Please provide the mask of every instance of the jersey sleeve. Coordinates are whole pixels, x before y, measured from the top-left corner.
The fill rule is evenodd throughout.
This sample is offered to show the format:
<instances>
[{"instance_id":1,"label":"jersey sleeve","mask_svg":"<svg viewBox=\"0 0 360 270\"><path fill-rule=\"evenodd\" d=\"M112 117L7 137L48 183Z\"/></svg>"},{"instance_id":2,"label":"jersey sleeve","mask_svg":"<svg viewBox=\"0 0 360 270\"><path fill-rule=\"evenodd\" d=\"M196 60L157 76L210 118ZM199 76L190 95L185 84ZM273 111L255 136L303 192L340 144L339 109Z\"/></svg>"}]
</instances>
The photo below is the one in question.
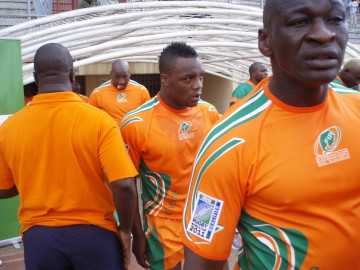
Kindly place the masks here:
<instances>
[{"instance_id":1,"label":"jersey sleeve","mask_svg":"<svg viewBox=\"0 0 360 270\"><path fill-rule=\"evenodd\" d=\"M106 115L104 117L100 140L99 149L99 155L102 166L105 173L110 183L111 182L126 178L138 176L138 173L133 164L126 149L122 136L118 127L115 121Z\"/></svg>"},{"instance_id":2,"label":"jersey sleeve","mask_svg":"<svg viewBox=\"0 0 360 270\"><path fill-rule=\"evenodd\" d=\"M233 240L235 229L239 221L242 206L244 205L246 190L246 179L245 170L241 173L242 168L239 168L240 159L239 148L243 147L245 140L234 137L215 144L207 149L204 148L207 142L211 142L211 131L205 139L196 157L193 170L190 187L184 211L183 225L184 235L184 244L195 253L202 257L212 260L226 260L231 252L231 244Z\"/></svg>"},{"instance_id":3,"label":"jersey sleeve","mask_svg":"<svg viewBox=\"0 0 360 270\"><path fill-rule=\"evenodd\" d=\"M136 168L139 169L141 154L143 150L143 146L145 142L144 129L142 125L143 124L143 120L142 116L136 115L132 116L127 116L123 118L120 124L120 128L129 153L132 160Z\"/></svg>"},{"instance_id":4,"label":"jersey sleeve","mask_svg":"<svg viewBox=\"0 0 360 270\"><path fill-rule=\"evenodd\" d=\"M8 189L12 188L15 184L13 180L13 177L10 169L5 159L4 154L1 143L0 144L0 189ZM1 133L1 128L0 131Z\"/></svg>"},{"instance_id":5,"label":"jersey sleeve","mask_svg":"<svg viewBox=\"0 0 360 270\"><path fill-rule=\"evenodd\" d=\"M208 112L209 116L210 119L212 124L214 124L219 120L221 119L222 115L219 113L214 105L210 104L208 108Z\"/></svg>"},{"instance_id":6,"label":"jersey sleeve","mask_svg":"<svg viewBox=\"0 0 360 270\"><path fill-rule=\"evenodd\" d=\"M99 107L98 100L97 101L98 91L96 90L97 89L93 90L88 99L88 103L96 107Z\"/></svg>"},{"instance_id":7,"label":"jersey sleeve","mask_svg":"<svg viewBox=\"0 0 360 270\"><path fill-rule=\"evenodd\" d=\"M246 83L240 83L237 87L232 93L232 97L236 98L237 99L241 99L245 97L252 89L252 86Z\"/></svg>"}]
</instances>

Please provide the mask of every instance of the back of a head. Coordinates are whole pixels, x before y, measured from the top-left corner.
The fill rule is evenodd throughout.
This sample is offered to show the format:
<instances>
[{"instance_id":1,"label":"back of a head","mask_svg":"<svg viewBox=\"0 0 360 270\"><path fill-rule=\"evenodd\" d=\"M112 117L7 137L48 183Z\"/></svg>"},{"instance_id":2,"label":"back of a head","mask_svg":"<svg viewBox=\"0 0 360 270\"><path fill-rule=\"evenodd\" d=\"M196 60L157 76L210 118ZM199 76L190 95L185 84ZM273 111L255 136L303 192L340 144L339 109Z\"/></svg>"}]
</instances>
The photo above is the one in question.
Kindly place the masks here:
<instances>
[{"instance_id":1,"label":"back of a head","mask_svg":"<svg viewBox=\"0 0 360 270\"><path fill-rule=\"evenodd\" d=\"M347 70L360 72L360 59L352 59L345 63L344 68L342 69L347 69Z\"/></svg>"},{"instance_id":2,"label":"back of a head","mask_svg":"<svg viewBox=\"0 0 360 270\"><path fill-rule=\"evenodd\" d=\"M253 63L249 66L249 73L250 77L255 73L253 72L257 72L255 71L263 66L265 65L259 62L255 62Z\"/></svg>"},{"instance_id":3,"label":"back of a head","mask_svg":"<svg viewBox=\"0 0 360 270\"><path fill-rule=\"evenodd\" d=\"M35 79L40 91L56 91L67 90L71 89L71 81L70 76L72 75L73 67L73 62L72 57L68 49L60 44L54 43L49 43L40 47L36 52L34 58L34 71Z\"/></svg>"},{"instance_id":4,"label":"back of a head","mask_svg":"<svg viewBox=\"0 0 360 270\"><path fill-rule=\"evenodd\" d=\"M196 58L199 56L198 55L194 48L182 42L174 42L164 48L159 58L159 68L160 74L168 73L172 68L174 65L176 58Z\"/></svg>"}]
</instances>

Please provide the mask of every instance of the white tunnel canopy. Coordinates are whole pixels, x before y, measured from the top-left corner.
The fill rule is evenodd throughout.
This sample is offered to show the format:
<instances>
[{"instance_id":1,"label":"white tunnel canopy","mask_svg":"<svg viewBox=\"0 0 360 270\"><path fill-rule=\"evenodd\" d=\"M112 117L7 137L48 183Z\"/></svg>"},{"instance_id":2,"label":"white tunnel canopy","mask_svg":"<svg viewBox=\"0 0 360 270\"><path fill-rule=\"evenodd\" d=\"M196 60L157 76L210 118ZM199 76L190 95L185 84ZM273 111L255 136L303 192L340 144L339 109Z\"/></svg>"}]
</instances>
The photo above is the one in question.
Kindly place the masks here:
<instances>
[{"instance_id":1,"label":"white tunnel canopy","mask_svg":"<svg viewBox=\"0 0 360 270\"><path fill-rule=\"evenodd\" d=\"M78 67L89 64L105 62L120 58L133 62L142 63L156 63L158 56L163 48L172 41L183 41L195 47L199 53L205 68L207 72L236 82L248 77L248 66L255 61L269 63L268 59L262 56L258 49L257 42L257 31L262 25L262 10L259 8L219 2L195 1L156 1L152 2L143 2L123 3L75 10L57 14L30 21L0 30L0 38L13 38L21 40L24 85L33 81L33 57L35 52L41 45L51 42L60 43L69 48L75 60L74 65ZM346 58L360 58L360 45L349 44L346 53Z\"/></svg>"}]
</instances>

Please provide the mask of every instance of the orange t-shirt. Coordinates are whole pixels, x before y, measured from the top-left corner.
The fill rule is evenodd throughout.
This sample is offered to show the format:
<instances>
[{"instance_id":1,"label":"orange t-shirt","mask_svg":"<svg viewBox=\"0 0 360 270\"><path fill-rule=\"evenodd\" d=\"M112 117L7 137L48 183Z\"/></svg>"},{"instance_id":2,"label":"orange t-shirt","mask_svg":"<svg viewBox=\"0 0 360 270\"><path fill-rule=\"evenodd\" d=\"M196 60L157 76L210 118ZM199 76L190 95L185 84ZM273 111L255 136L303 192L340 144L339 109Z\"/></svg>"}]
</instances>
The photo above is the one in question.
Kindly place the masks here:
<instances>
[{"instance_id":1,"label":"orange t-shirt","mask_svg":"<svg viewBox=\"0 0 360 270\"><path fill-rule=\"evenodd\" d=\"M107 112L111 116L118 122L119 122L126 113L134 109L150 99L149 91L143 86L137 83L129 82L127 86L124 90L119 90L110 84L110 85L105 86L95 89L91 94L88 101L90 104L95 106Z\"/></svg>"},{"instance_id":2,"label":"orange t-shirt","mask_svg":"<svg viewBox=\"0 0 360 270\"><path fill-rule=\"evenodd\" d=\"M181 218L193 162L196 151L202 139L210 128L219 118L219 114L211 104L202 101L195 107L178 110L171 108L161 100L160 96L157 96L135 110L128 113L124 118L121 124L121 130L124 140L128 147L130 155L135 165L139 170L142 181L144 208L145 213L150 215L180 220Z\"/></svg>"},{"instance_id":3,"label":"orange t-shirt","mask_svg":"<svg viewBox=\"0 0 360 270\"><path fill-rule=\"evenodd\" d=\"M114 207L111 191L104 179L104 173L109 182L130 177L136 176L137 172L133 165L124 145L119 129L115 121L105 113L83 102L77 94L70 92L53 93L36 95L30 104L12 116L0 126L0 189L9 189L15 185L19 191L20 199L19 217L22 233L34 225L55 226L65 226L75 224L93 224L109 230L116 231L113 215Z\"/></svg>"},{"instance_id":4,"label":"orange t-shirt","mask_svg":"<svg viewBox=\"0 0 360 270\"><path fill-rule=\"evenodd\" d=\"M267 83L245 103L239 103L218 122L204 139L195 160L191 185L184 213L184 242L191 250L203 257L215 260L225 260L229 255L235 229L238 225L244 243L243 250L240 251L239 264L242 269L360 269L359 251L360 247L360 172L359 168L360 160L360 96L355 91L329 88L327 99L320 105L308 108L293 107L285 104L272 95Z\"/></svg>"}]
</instances>

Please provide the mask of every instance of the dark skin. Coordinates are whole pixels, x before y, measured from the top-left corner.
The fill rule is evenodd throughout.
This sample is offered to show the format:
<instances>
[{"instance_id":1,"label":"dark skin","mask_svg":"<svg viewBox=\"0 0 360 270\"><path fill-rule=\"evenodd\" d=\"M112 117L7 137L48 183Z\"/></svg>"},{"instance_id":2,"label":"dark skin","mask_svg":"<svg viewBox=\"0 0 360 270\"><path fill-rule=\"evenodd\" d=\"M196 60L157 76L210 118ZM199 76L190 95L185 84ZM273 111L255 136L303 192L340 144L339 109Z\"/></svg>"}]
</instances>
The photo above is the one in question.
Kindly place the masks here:
<instances>
[{"instance_id":1,"label":"dark skin","mask_svg":"<svg viewBox=\"0 0 360 270\"><path fill-rule=\"evenodd\" d=\"M13 188L7 189L0 189L0 199L4 199L13 197L18 195L18 192L16 186L11 187Z\"/></svg>"},{"instance_id":2,"label":"dark skin","mask_svg":"<svg viewBox=\"0 0 360 270\"><path fill-rule=\"evenodd\" d=\"M274 95L287 104L299 107L306 107L318 105L324 101L327 95L327 84L335 78L341 66L348 37L345 22L345 8L341 0L303 1L283 1L277 0L277 10L278 16L274 16L269 24L259 31L259 48L264 55L270 57L273 70L273 78L270 84L270 89Z\"/></svg>"},{"instance_id":3,"label":"dark skin","mask_svg":"<svg viewBox=\"0 0 360 270\"><path fill-rule=\"evenodd\" d=\"M298 107L310 107L323 103L327 95L327 84L335 78L341 66L347 41L347 32L345 24L345 8L341 0L292 0L267 0L264 13L264 29L259 30L259 49L263 54L271 59L273 77L270 83L270 92L286 104ZM184 270L221 270L226 261L213 261L200 256L189 249L185 249L185 265Z\"/></svg>"},{"instance_id":4,"label":"dark skin","mask_svg":"<svg viewBox=\"0 0 360 270\"><path fill-rule=\"evenodd\" d=\"M161 83L160 96L167 104L175 109L183 109L196 106L199 100L202 93L203 81L204 75L204 71L200 62L197 57L187 58L179 57L173 60L173 64L169 71L160 75Z\"/></svg>"},{"instance_id":5,"label":"dark skin","mask_svg":"<svg viewBox=\"0 0 360 270\"><path fill-rule=\"evenodd\" d=\"M119 90L124 90L127 86L130 79L129 65L126 61L118 60L117 60L112 63L111 78L111 84L116 88Z\"/></svg>"},{"instance_id":6,"label":"dark skin","mask_svg":"<svg viewBox=\"0 0 360 270\"><path fill-rule=\"evenodd\" d=\"M354 68L344 68L339 74L340 77L346 86L351 88L360 84L360 64L358 67Z\"/></svg>"},{"instance_id":7,"label":"dark skin","mask_svg":"<svg viewBox=\"0 0 360 270\"><path fill-rule=\"evenodd\" d=\"M268 72L266 66L262 64L257 64L255 67L255 69L251 75L250 73L250 79L255 85L259 83L262 80L268 76Z\"/></svg>"}]
</instances>

